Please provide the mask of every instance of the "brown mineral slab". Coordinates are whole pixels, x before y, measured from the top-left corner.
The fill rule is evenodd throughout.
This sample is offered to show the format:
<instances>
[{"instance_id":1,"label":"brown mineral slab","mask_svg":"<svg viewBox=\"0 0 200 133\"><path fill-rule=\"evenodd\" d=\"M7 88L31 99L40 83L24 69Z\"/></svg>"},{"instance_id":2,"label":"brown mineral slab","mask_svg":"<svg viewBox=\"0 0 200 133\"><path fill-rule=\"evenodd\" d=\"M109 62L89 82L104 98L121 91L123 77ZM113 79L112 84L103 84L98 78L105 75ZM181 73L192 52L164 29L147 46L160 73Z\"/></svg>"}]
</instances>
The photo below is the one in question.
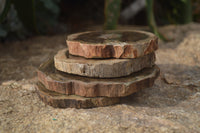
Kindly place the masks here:
<instances>
[{"instance_id":1,"label":"brown mineral slab","mask_svg":"<svg viewBox=\"0 0 200 133\"><path fill-rule=\"evenodd\" d=\"M89 108L96 107L107 106L119 103L120 99L119 98L115 98L101 97L89 98L73 95L69 95L69 96L55 92L51 91L47 89L46 89L44 85L40 83L38 83L37 86L37 91L39 96L42 101L48 105L52 106L56 108Z\"/></svg>"},{"instance_id":2,"label":"brown mineral slab","mask_svg":"<svg viewBox=\"0 0 200 133\"><path fill-rule=\"evenodd\" d=\"M68 36L66 41L69 49L69 53L73 55L81 56L87 58L133 58L140 57L153 52L158 49L158 39L154 34L147 32L143 31L131 30L116 30L114 31L91 31L72 34Z\"/></svg>"},{"instance_id":3,"label":"brown mineral slab","mask_svg":"<svg viewBox=\"0 0 200 133\"><path fill-rule=\"evenodd\" d=\"M133 59L100 59L96 60L92 59L86 59L82 57L78 57L70 56L68 52L68 49L63 49L65 50L60 50L54 57L54 61L56 69L65 72L78 75L90 77L109 78L114 78L118 77L127 76L134 72L140 71L144 68L153 66L155 62L155 54L154 52L144 56Z\"/></svg>"},{"instance_id":4,"label":"brown mineral slab","mask_svg":"<svg viewBox=\"0 0 200 133\"><path fill-rule=\"evenodd\" d=\"M104 79L93 78L78 76L61 72L55 69L53 59L50 59L42 64L39 68L38 71L38 75L39 81L43 83L47 89L57 92L69 95L77 95L87 97L107 96L108 97L122 97L127 96L141 89L146 88L153 86L155 80L159 74L159 69L156 65L151 68L146 68L141 71L137 72L125 77L120 78Z\"/></svg>"}]
</instances>

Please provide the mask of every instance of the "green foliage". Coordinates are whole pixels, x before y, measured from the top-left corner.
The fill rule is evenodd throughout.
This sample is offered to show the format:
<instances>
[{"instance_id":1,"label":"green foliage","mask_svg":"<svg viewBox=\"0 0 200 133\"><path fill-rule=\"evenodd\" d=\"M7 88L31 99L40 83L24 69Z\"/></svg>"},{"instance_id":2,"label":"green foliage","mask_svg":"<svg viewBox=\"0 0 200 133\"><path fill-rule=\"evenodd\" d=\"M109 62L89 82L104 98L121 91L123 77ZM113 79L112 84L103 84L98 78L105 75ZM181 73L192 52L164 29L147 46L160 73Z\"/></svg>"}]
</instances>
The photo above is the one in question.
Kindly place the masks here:
<instances>
[{"instance_id":1,"label":"green foliage","mask_svg":"<svg viewBox=\"0 0 200 133\"><path fill-rule=\"evenodd\" d=\"M61 1L59 0L53 0L55 1L51 0L46 1L48 0L40 0L43 4L43 5L46 9L50 11L54 14L55 14L55 15L59 13L59 7L56 5Z\"/></svg>"},{"instance_id":2,"label":"green foliage","mask_svg":"<svg viewBox=\"0 0 200 133\"><path fill-rule=\"evenodd\" d=\"M59 14L59 8L58 3L59 5L60 0L6 0L3 11L0 15L0 37L5 37L13 34L18 37L23 38L28 34L33 33L45 33L50 32L53 26L57 23L57 19ZM165 39L159 33L156 25L155 16L161 18L163 22L167 24L171 23L176 24L183 24L188 23L192 21L192 17L191 0L168 0L170 1L162 0L146 0L147 8L147 13L149 25L153 32L158 36L163 39ZM109 30L117 29L116 28L120 12L121 0L105 0L104 14L105 13L104 29ZM161 7L160 11L154 13L154 1Z\"/></svg>"},{"instance_id":3,"label":"green foliage","mask_svg":"<svg viewBox=\"0 0 200 133\"><path fill-rule=\"evenodd\" d=\"M6 0L4 8L1 15L0 16L0 23L5 19L10 9L12 0ZM2 2L1 4L3 4Z\"/></svg>"},{"instance_id":4,"label":"green foliage","mask_svg":"<svg viewBox=\"0 0 200 133\"><path fill-rule=\"evenodd\" d=\"M6 37L7 33L7 31L0 26L0 37Z\"/></svg>"},{"instance_id":5,"label":"green foliage","mask_svg":"<svg viewBox=\"0 0 200 133\"><path fill-rule=\"evenodd\" d=\"M29 30L33 32L37 32L36 22L35 11L35 4L34 0L12 0L12 4L13 3L16 10L19 18L25 27Z\"/></svg>"},{"instance_id":6,"label":"green foliage","mask_svg":"<svg viewBox=\"0 0 200 133\"><path fill-rule=\"evenodd\" d=\"M161 8L156 15L159 14L157 15L161 14L160 17L161 18L165 21L163 22L167 22L171 24L184 24L188 23L192 21L191 3L191 1L189 0L178 0L174 1L174 0L169 1L163 0L156 1L161 7ZM154 0L146 0L147 10L148 22L151 29L157 36L163 40L167 40L158 32L157 28L154 15Z\"/></svg>"},{"instance_id":7,"label":"green foliage","mask_svg":"<svg viewBox=\"0 0 200 133\"><path fill-rule=\"evenodd\" d=\"M163 40L167 40L158 32L157 26L155 20L154 14L153 10L154 12L153 8L154 2L153 0L146 0L147 17L149 18L147 18L149 25L150 29L160 38Z\"/></svg>"},{"instance_id":8,"label":"green foliage","mask_svg":"<svg viewBox=\"0 0 200 133\"><path fill-rule=\"evenodd\" d=\"M157 2L160 7L161 7L159 11L155 13L163 20L162 23L165 24L186 24L191 22L192 20L192 11L191 0L172 0L168 1L164 0L156 0L156 4Z\"/></svg>"},{"instance_id":9,"label":"green foliage","mask_svg":"<svg viewBox=\"0 0 200 133\"><path fill-rule=\"evenodd\" d=\"M200 22L200 0L192 0L192 12L193 20L196 22Z\"/></svg>"},{"instance_id":10,"label":"green foliage","mask_svg":"<svg viewBox=\"0 0 200 133\"><path fill-rule=\"evenodd\" d=\"M7 38L5 37L14 38L18 38L23 39L27 33L26 29L25 28L19 19L17 14L16 10L15 10L13 5L11 5L10 9L6 17L0 24L0 38Z\"/></svg>"},{"instance_id":11,"label":"green foliage","mask_svg":"<svg viewBox=\"0 0 200 133\"><path fill-rule=\"evenodd\" d=\"M105 8L104 6L105 18L104 29L109 30L117 29L116 28L120 12L121 2L121 0L105 0Z\"/></svg>"},{"instance_id":12,"label":"green foliage","mask_svg":"<svg viewBox=\"0 0 200 133\"><path fill-rule=\"evenodd\" d=\"M168 1L164 0L157 0L156 2L160 3L161 8L162 7L161 11L163 20L166 22L177 24L184 24L188 23L192 21L192 17L191 0L172 0ZM120 5L121 1L119 0L105 0L105 21L104 28L108 30L108 29L111 30L116 28L117 23L119 15L120 9ZM148 22L151 29L157 36L164 40L166 39L158 32L158 30L156 24L154 10L154 0L146 0L146 2Z\"/></svg>"},{"instance_id":13,"label":"green foliage","mask_svg":"<svg viewBox=\"0 0 200 133\"><path fill-rule=\"evenodd\" d=\"M185 16L183 20L183 23L188 23L192 22L192 18L193 20L192 15L192 9L191 0L182 0L183 4L184 2L183 6L185 10L184 10L182 14Z\"/></svg>"},{"instance_id":14,"label":"green foliage","mask_svg":"<svg viewBox=\"0 0 200 133\"><path fill-rule=\"evenodd\" d=\"M59 13L59 9L58 4L60 0L6 0L6 2L3 10L1 14L0 15L0 37L4 37L11 35L16 36L20 38L24 38L27 35L31 33L46 33L56 24L58 15ZM12 26L15 25L14 27Z\"/></svg>"},{"instance_id":15,"label":"green foliage","mask_svg":"<svg viewBox=\"0 0 200 133\"><path fill-rule=\"evenodd\" d=\"M57 24L57 20L60 10L58 4L61 1L59 0L36 0L36 16L37 22L38 20L37 26L41 34L42 33L44 34L50 31L52 27L56 25Z\"/></svg>"}]
</instances>

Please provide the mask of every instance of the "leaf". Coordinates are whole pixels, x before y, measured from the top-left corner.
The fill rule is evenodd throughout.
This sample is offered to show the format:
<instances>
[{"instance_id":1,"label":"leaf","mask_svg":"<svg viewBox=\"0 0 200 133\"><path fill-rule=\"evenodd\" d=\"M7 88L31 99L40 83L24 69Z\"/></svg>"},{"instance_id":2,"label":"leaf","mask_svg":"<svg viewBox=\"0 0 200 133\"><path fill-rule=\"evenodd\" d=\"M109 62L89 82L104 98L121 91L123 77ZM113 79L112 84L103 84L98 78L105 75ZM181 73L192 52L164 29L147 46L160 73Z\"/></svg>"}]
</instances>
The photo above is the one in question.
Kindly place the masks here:
<instances>
[{"instance_id":1,"label":"leaf","mask_svg":"<svg viewBox=\"0 0 200 133\"><path fill-rule=\"evenodd\" d=\"M37 32L35 33L39 32L37 30L36 23L35 8L35 1L33 0L13 0L13 3L16 10L18 14L18 16L22 22L25 27L33 32Z\"/></svg>"},{"instance_id":2,"label":"leaf","mask_svg":"<svg viewBox=\"0 0 200 133\"><path fill-rule=\"evenodd\" d=\"M1 15L0 16L0 23L2 23L2 22L6 17L8 13L11 6L11 4L12 0L6 0L6 2L3 10Z\"/></svg>"},{"instance_id":3,"label":"leaf","mask_svg":"<svg viewBox=\"0 0 200 133\"><path fill-rule=\"evenodd\" d=\"M184 24L192 22L192 13L191 0L176 0L170 1L162 0L158 0L156 1L159 6L160 10L161 8L160 12L156 12L157 16L159 13L160 17L159 19L166 20L164 21L168 24Z\"/></svg>"},{"instance_id":4,"label":"leaf","mask_svg":"<svg viewBox=\"0 0 200 133\"><path fill-rule=\"evenodd\" d=\"M45 34L49 32L52 32L53 29L57 23L57 20L59 13L59 10L58 11L58 12L56 11L51 11L54 10L54 9L51 10L50 7L56 7L55 10L56 10L60 8L59 7L58 5L59 1L59 0L38 0L34 1L36 2L36 18L39 23L37 23L37 26L41 34ZM44 3L50 3L48 2L52 3L49 5L51 5L53 2L54 6L51 6L48 8L46 7Z\"/></svg>"},{"instance_id":5,"label":"leaf","mask_svg":"<svg viewBox=\"0 0 200 133\"><path fill-rule=\"evenodd\" d=\"M182 23L186 23L184 24L192 22L192 9L191 0L181 0L184 1L184 7L183 11L184 9L184 14L185 16L183 21L185 21Z\"/></svg>"},{"instance_id":6,"label":"leaf","mask_svg":"<svg viewBox=\"0 0 200 133\"><path fill-rule=\"evenodd\" d=\"M6 37L7 35L7 31L2 28L0 24L0 37Z\"/></svg>"},{"instance_id":7,"label":"leaf","mask_svg":"<svg viewBox=\"0 0 200 133\"><path fill-rule=\"evenodd\" d=\"M105 0L105 17L104 28L107 30L111 30L116 29L116 27L117 25L120 12L121 2L121 0Z\"/></svg>"},{"instance_id":8,"label":"leaf","mask_svg":"<svg viewBox=\"0 0 200 133\"><path fill-rule=\"evenodd\" d=\"M148 22L151 29L154 33L155 34L160 38L163 40L166 40L158 31L154 16L153 7L153 5L154 1L152 0L146 0L147 12Z\"/></svg>"},{"instance_id":9,"label":"leaf","mask_svg":"<svg viewBox=\"0 0 200 133\"><path fill-rule=\"evenodd\" d=\"M59 12L59 7L57 6L55 1L49 0L39 0L44 4L45 8L46 8L50 11L55 14L58 14Z\"/></svg>"}]
</instances>

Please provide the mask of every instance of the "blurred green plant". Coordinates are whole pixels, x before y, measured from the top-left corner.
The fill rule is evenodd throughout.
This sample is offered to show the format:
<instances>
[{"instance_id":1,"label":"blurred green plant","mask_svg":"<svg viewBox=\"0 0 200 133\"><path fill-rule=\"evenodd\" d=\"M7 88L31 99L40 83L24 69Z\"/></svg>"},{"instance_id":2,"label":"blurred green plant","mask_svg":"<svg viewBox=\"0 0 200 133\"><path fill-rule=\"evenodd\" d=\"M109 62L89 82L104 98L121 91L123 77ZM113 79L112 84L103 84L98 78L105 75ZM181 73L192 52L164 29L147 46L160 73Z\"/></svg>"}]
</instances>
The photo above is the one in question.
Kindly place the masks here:
<instances>
[{"instance_id":1,"label":"blurred green plant","mask_svg":"<svg viewBox=\"0 0 200 133\"><path fill-rule=\"evenodd\" d=\"M192 17L191 0L172 0L168 1L164 0L146 0L147 19L149 24L150 29L159 37L164 40L166 39L158 32L158 31L155 18L155 15L159 15L160 13L161 12L163 14L159 16L159 17L166 22L168 22L168 24L184 24L192 22ZM121 1L119 0L105 0L105 20L104 27L106 30L115 29L117 24L118 19L120 10L120 5ZM154 2L159 3L159 6L161 6L161 10L163 10L159 12L154 12Z\"/></svg>"},{"instance_id":2,"label":"blurred green plant","mask_svg":"<svg viewBox=\"0 0 200 133\"><path fill-rule=\"evenodd\" d=\"M153 9L154 1L152 0L146 0L147 17L149 18L147 18L149 25L150 29L160 38L163 40L167 40L158 32L157 26L155 21L154 12L153 13L154 9L153 11L154 7Z\"/></svg>"},{"instance_id":3,"label":"blurred green plant","mask_svg":"<svg viewBox=\"0 0 200 133\"><path fill-rule=\"evenodd\" d=\"M155 34L163 40L167 40L158 32L157 28L154 15L150 15L153 14L155 14L160 21L162 21L162 24L166 25L167 24L186 24L192 22L192 11L191 0L172 0L168 1L164 0L146 0L147 6L148 22L150 27ZM154 6L153 8L154 3L155 1L157 5L158 3L159 8L157 11L155 8ZM151 4L151 8L150 6ZM157 12L154 12L155 11Z\"/></svg>"},{"instance_id":4,"label":"blurred green plant","mask_svg":"<svg viewBox=\"0 0 200 133\"><path fill-rule=\"evenodd\" d=\"M196 22L200 22L200 0L192 0L192 10L193 20Z\"/></svg>"},{"instance_id":5,"label":"blurred green plant","mask_svg":"<svg viewBox=\"0 0 200 133\"><path fill-rule=\"evenodd\" d=\"M24 38L24 35L28 34L26 29L25 29L23 25L19 19L17 15L17 13L13 6L11 6L9 10L10 10L7 15L5 20L4 21L0 23L0 39L3 38L10 37L11 35L13 39L13 37L16 38L14 37L18 38L22 38L20 39Z\"/></svg>"},{"instance_id":6,"label":"blurred green plant","mask_svg":"<svg viewBox=\"0 0 200 133\"><path fill-rule=\"evenodd\" d=\"M105 14L104 29L109 30L111 30L116 29L117 25L120 12L121 2L121 0L105 0L104 14Z\"/></svg>"},{"instance_id":7,"label":"blurred green plant","mask_svg":"<svg viewBox=\"0 0 200 133\"><path fill-rule=\"evenodd\" d=\"M6 0L3 10L0 16L0 37L5 37L11 34L20 38L24 38L27 34L31 34L29 32L38 34L39 33L44 33L48 32L51 27L56 24L58 15L59 15L59 8L58 4L60 0Z\"/></svg>"},{"instance_id":8,"label":"blurred green plant","mask_svg":"<svg viewBox=\"0 0 200 133\"><path fill-rule=\"evenodd\" d=\"M31 33L45 33L50 32L53 26L57 23L57 19L59 14L59 8L58 4L61 0L1 0L6 2L5 3L0 15L0 37L5 37L11 34L14 34L20 38L23 38L23 36ZM192 21L192 17L191 0L172 0L168 1L164 0L146 0L146 5L148 20L149 25L152 31L161 38L164 39L159 33L156 24L158 16L162 20L164 24L183 24L188 23ZM116 29L120 12L121 0L105 0L105 4L104 11L105 14L104 29L109 30ZM155 3L161 7L161 11L155 12ZM2 6L2 3L0 3L0 6Z\"/></svg>"},{"instance_id":9,"label":"blurred green plant","mask_svg":"<svg viewBox=\"0 0 200 133\"><path fill-rule=\"evenodd\" d=\"M43 33L51 32L51 31L55 26L58 22L57 19L59 15L60 11L59 5L58 5L60 1L61 0L35 0L36 4L36 13L37 27L39 30L39 32L45 34Z\"/></svg>"},{"instance_id":10,"label":"blurred green plant","mask_svg":"<svg viewBox=\"0 0 200 133\"><path fill-rule=\"evenodd\" d=\"M165 0L155 0L155 2L157 5L158 6L154 8L159 8L154 10L156 11L155 13L158 17L156 18L160 18L162 24L186 24L191 22L192 20L192 9L191 0L173 0L165 2L167 1Z\"/></svg>"}]
</instances>

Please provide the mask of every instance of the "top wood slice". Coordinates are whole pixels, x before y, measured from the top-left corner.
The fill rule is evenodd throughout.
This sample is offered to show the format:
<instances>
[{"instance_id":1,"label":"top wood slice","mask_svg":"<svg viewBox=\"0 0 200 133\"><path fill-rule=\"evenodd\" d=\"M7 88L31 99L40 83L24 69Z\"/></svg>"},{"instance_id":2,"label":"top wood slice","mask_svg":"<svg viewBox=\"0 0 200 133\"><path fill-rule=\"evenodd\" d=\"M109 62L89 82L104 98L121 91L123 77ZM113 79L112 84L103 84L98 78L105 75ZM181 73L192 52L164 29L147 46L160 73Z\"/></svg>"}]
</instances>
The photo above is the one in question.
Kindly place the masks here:
<instances>
[{"instance_id":1,"label":"top wood slice","mask_svg":"<svg viewBox=\"0 0 200 133\"><path fill-rule=\"evenodd\" d=\"M73 34L69 35L66 40L70 54L80 56L87 58L133 58L140 57L153 52L158 49L158 38L153 34L148 32L142 31L130 30L117 30L115 31L91 31Z\"/></svg>"}]
</instances>

